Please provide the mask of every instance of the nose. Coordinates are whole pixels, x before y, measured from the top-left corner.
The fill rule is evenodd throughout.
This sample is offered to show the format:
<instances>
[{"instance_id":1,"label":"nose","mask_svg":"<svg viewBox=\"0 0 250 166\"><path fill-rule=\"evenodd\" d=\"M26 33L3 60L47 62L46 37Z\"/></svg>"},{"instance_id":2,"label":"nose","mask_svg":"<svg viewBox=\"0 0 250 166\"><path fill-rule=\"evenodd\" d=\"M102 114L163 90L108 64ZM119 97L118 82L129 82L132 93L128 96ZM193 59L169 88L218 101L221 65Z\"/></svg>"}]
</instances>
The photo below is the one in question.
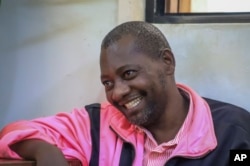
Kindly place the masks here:
<instances>
[{"instance_id":1,"label":"nose","mask_svg":"<svg viewBox=\"0 0 250 166\"><path fill-rule=\"evenodd\" d=\"M127 82L123 80L118 80L120 81L116 81L113 89L112 95L111 97L113 102L118 102L125 96L129 93L130 89L130 88L127 83Z\"/></svg>"}]
</instances>

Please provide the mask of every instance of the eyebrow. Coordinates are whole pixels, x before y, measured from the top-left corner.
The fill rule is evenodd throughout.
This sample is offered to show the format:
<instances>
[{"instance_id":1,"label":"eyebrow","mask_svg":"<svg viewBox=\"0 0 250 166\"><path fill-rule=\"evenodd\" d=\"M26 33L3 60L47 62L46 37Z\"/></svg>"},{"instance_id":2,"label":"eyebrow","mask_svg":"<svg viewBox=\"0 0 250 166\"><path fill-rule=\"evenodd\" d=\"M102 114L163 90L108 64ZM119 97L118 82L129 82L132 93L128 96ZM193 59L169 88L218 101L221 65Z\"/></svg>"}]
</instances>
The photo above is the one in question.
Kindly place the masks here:
<instances>
[{"instance_id":1,"label":"eyebrow","mask_svg":"<svg viewBox=\"0 0 250 166\"><path fill-rule=\"evenodd\" d=\"M137 69L137 70L141 69L141 66L137 64L127 64L129 65L125 65L121 67L116 70L116 74L118 74L125 70L126 68L130 68Z\"/></svg>"},{"instance_id":2,"label":"eyebrow","mask_svg":"<svg viewBox=\"0 0 250 166\"><path fill-rule=\"evenodd\" d=\"M132 64L130 64L122 66L115 71L116 74L120 74L121 72L127 68L135 68L133 69L137 68L135 69L140 69L142 68L138 65L136 64L130 65ZM105 75L101 75L100 79L101 77L101 80L106 78L109 76Z\"/></svg>"}]
</instances>

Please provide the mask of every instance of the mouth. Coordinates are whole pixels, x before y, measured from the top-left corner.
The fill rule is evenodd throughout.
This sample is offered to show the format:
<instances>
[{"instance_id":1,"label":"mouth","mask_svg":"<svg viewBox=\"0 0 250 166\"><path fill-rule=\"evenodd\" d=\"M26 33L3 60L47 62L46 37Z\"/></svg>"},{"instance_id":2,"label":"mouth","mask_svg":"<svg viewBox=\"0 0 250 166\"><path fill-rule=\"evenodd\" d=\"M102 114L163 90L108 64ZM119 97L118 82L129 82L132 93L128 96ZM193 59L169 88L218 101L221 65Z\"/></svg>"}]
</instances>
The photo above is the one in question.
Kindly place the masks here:
<instances>
[{"instance_id":1,"label":"mouth","mask_svg":"<svg viewBox=\"0 0 250 166\"><path fill-rule=\"evenodd\" d=\"M128 102L129 103L124 104L124 107L129 110L133 109L134 108L139 105L142 100L143 97L139 96L141 97L138 97L134 99L133 100Z\"/></svg>"}]
</instances>

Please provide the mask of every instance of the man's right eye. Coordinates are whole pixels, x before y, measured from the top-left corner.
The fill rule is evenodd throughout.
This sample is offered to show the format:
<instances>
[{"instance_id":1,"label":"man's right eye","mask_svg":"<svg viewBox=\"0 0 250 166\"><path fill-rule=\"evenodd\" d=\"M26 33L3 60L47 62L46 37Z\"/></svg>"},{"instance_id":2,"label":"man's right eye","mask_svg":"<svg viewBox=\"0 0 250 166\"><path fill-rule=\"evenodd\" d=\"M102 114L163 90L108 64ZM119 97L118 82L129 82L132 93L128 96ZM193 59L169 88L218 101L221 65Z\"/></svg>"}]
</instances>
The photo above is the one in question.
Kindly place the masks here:
<instances>
[{"instance_id":1,"label":"man's right eye","mask_svg":"<svg viewBox=\"0 0 250 166\"><path fill-rule=\"evenodd\" d=\"M108 90L112 88L113 84L111 81L104 81L103 84L106 90Z\"/></svg>"}]
</instances>

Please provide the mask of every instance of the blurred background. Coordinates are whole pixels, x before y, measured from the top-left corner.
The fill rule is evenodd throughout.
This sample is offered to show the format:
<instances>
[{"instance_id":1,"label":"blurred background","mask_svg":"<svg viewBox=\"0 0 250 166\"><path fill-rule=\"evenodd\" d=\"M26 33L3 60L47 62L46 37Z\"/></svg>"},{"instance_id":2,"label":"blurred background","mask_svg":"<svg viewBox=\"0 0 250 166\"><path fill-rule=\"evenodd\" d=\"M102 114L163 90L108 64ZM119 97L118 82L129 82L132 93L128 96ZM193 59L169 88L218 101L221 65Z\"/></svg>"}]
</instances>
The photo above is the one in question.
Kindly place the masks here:
<instances>
[{"instance_id":1,"label":"blurred background","mask_svg":"<svg viewBox=\"0 0 250 166\"><path fill-rule=\"evenodd\" d=\"M68 112L75 108L82 107L86 104L105 101L105 94L99 78L99 59L100 45L103 38L112 28L123 22L133 20L145 20L145 0L139 0L26 0L2 0L0 4L0 128L12 121L52 115L58 112ZM203 96L232 103L244 108L250 111L250 64L250 43L250 23L215 23L211 24L154 24L161 29L168 39L176 58L176 80L190 86Z\"/></svg>"}]
</instances>

